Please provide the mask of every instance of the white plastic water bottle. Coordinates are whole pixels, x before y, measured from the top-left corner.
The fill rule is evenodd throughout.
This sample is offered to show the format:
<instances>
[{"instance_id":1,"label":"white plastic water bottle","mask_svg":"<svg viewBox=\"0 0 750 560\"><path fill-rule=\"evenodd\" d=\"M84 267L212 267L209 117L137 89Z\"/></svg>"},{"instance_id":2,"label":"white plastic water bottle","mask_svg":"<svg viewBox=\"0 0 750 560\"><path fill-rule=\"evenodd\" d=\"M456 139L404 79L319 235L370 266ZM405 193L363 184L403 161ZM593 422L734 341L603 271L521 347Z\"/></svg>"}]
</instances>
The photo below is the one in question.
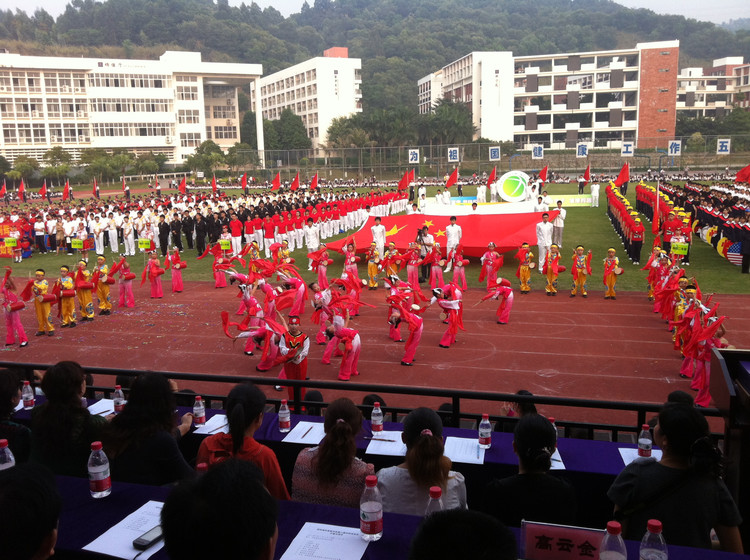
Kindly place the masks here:
<instances>
[{"instance_id":1,"label":"white plastic water bottle","mask_svg":"<svg viewBox=\"0 0 750 560\"><path fill-rule=\"evenodd\" d=\"M662 523L658 520L652 519L647 522L647 530L640 544L639 555L640 560L668 560L668 551L667 546L662 534Z\"/></svg>"},{"instance_id":2,"label":"white plastic water bottle","mask_svg":"<svg viewBox=\"0 0 750 560\"><path fill-rule=\"evenodd\" d=\"M649 424L643 424L642 429L638 437L638 457L651 457L652 453L652 448L653 442L651 434Z\"/></svg>"},{"instance_id":3,"label":"white plastic water bottle","mask_svg":"<svg viewBox=\"0 0 750 560\"><path fill-rule=\"evenodd\" d=\"M23 406L24 410L28 410L32 409L35 405L35 400L34 391L30 384L28 380L23 381L22 396Z\"/></svg>"},{"instance_id":4,"label":"white plastic water bottle","mask_svg":"<svg viewBox=\"0 0 750 560\"><path fill-rule=\"evenodd\" d=\"M478 430L478 437L479 447L483 449L489 449L491 445L492 426L489 420L489 415L485 413L486 414L482 414L482 419L479 425Z\"/></svg>"},{"instance_id":5,"label":"white plastic water bottle","mask_svg":"<svg viewBox=\"0 0 750 560\"><path fill-rule=\"evenodd\" d=\"M377 486L377 476L373 475L366 476L366 486L360 500L360 529L362 539L366 541L377 541L382 537L383 531L383 511L382 498Z\"/></svg>"},{"instance_id":6,"label":"white plastic water bottle","mask_svg":"<svg viewBox=\"0 0 750 560\"><path fill-rule=\"evenodd\" d=\"M194 402L193 409L193 420L195 425L204 425L206 421L205 412L205 406L200 395L197 395Z\"/></svg>"},{"instance_id":7,"label":"white plastic water bottle","mask_svg":"<svg viewBox=\"0 0 750 560\"><path fill-rule=\"evenodd\" d=\"M429 490L429 494L430 498L425 512L425 516L427 516L438 511L443 511L442 490L440 486L432 486Z\"/></svg>"},{"instance_id":8,"label":"white plastic water bottle","mask_svg":"<svg viewBox=\"0 0 750 560\"><path fill-rule=\"evenodd\" d=\"M111 494L111 479L109 461L102 449L102 444L99 440L91 444L91 453L88 460L88 472L90 493L93 498L103 498Z\"/></svg>"},{"instance_id":9,"label":"white plastic water bottle","mask_svg":"<svg viewBox=\"0 0 750 560\"><path fill-rule=\"evenodd\" d=\"M371 431L374 433L383 431L383 413L380 407L380 403L375 401L374 406L371 415Z\"/></svg>"},{"instance_id":10,"label":"white plastic water bottle","mask_svg":"<svg viewBox=\"0 0 750 560\"><path fill-rule=\"evenodd\" d=\"M291 416L286 399L282 399L278 414L279 418L279 428L280 432L285 433L289 432L291 428Z\"/></svg>"},{"instance_id":11,"label":"white plastic water bottle","mask_svg":"<svg viewBox=\"0 0 750 560\"><path fill-rule=\"evenodd\" d=\"M599 560L627 560L627 550L621 534L622 530L621 524L616 521L611 521L607 523L606 533L599 548Z\"/></svg>"},{"instance_id":12,"label":"white plastic water bottle","mask_svg":"<svg viewBox=\"0 0 750 560\"><path fill-rule=\"evenodd\" d=\"M13 454L9 448L7 439L0 439L0 471L11 468L11 467L15 466L15 459Z\"/></svg>"},{"instance_id":13,"label":"white plastic water bottle","mask_svg":"<svg viewBox=\"0 0 750 560\"><path fill-rule=\"evenodd\" d=\"M114 411L117 415L122 412L124 408L125 402L124 394L120 385L116 385L113 394L114 407Z\"/></svg>"}]
</instances>

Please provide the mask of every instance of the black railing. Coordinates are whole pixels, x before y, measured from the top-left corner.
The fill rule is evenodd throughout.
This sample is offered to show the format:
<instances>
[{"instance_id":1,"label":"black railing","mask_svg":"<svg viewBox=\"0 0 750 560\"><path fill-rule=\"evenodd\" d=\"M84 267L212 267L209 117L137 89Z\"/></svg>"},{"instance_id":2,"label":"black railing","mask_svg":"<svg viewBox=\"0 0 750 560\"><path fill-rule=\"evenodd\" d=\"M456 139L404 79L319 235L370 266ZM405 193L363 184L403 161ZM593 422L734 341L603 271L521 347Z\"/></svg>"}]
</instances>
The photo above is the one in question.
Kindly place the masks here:
<instances>
[{"instance_id":1,"label":"black railing","mask_svg":"<svg viewBox=\"0 0 750 560\"><path fill-rule=\"evenodd\" d=\"M613 441L617 441L620 433L637 434L643 424L647 422L647 414L657 412L661 407L661 403L642 403L533 395L534 396L478 391L394 385L329 381L314 381L282 380L274 378L215 374L202 374L167 371L158 371L169 379L198 383L236 384L249 381L262 386L292 387L294 397L291 403L298 412L304 407L325 407L327 403L301 399L301 388L363 393L392 394L443 399L451 404L452 409L438 412L447 425L459 427L462 421L477 422L482 414L462 411L465 401L509 402L570 408L631 412L635 417L633 423L620 424L568 421L564 419L556 419L556 426L583 435L590 439L597 430L611 432ZM82 366L85 372L93 375L124 376L134 377L140 374L143 370ZM0 362L0 367L20 369L24 372L25 379L33 380L33 370L46 370L54 364ZM209 408L224 408L228 391L222 394L200 393ZM109 398L114 388L115 382L109 385L93 385L87 388L87 396L92 397L97 393ZM399 417L411 411L413 407L402 407L388 406L383 412L393 421L398 421ZM711 417L721 417L719 410L714 408L700 408L703 415ZM490 415L491 420L512 424L515 419L499 415ZM192 399L191 393L177 393L178 399ZM268 400L277 410L281 398ZM370 410L372 406L362 405L364 411ZM724 435L719 432L716 436L720 438Z\"/></svg>"}]
</instances>

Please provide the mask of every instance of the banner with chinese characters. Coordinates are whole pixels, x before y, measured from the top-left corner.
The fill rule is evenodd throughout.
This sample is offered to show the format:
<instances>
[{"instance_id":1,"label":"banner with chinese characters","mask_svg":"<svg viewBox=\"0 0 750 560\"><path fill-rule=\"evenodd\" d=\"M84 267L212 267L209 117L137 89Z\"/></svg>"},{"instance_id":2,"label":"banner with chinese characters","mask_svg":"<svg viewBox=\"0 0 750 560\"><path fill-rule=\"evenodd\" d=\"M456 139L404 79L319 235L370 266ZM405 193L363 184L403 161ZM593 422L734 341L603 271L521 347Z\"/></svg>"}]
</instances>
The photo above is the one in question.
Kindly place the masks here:
<instances>
[{"instance_id":1,"label":"banner with chinese characters","mask_svg":"<svg viewBox=\"0 0 750 560\"><path fill-rule=\"evenodd\" d=\"M11 246L15 240L15 245L16 247L19 243L20 234L17 239L15 236L11 236L11 232L17 235L18 229L17 227L10 223L2 223L0 226L0 258L12 258L14 246ZM5 239L9 239L9 243L6 243Z\"/></svg>"},{"instance_id":2,"label":"banner with chinese characters","mask_svg":"<svg viewBox=\"0 0 750 560\"><path fill-rule=\"evenodd\" d=\"M604 531L586 528L523 521L521 529L521 557L527 560L550 560L599 559L599 549L604 536Z\"/></svg>"}]
</instances>

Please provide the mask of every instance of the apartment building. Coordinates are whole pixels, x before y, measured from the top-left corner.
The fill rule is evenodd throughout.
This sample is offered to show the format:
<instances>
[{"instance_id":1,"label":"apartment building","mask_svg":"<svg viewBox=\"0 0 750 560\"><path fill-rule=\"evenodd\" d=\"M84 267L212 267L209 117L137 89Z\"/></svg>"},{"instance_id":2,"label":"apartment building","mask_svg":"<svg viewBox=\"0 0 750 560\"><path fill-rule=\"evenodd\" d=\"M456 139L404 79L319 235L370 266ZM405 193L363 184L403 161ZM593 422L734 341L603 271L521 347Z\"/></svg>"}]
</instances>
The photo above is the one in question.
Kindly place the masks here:
<instances>
[{"instance_id":1,"label":"apartment building","mask_svg":"<svg viewBox=\"0 0 750 560\"><path fill-rule=\"evenodd\" d=\"M21 154L41 160L44 153L55 146L62 146L77 158L83 150L93 148L108 150L125 149L135 153L150 152L166 155L168 163L179 164L205 140L210 139L225 149L239 141L239 116L237 108L237 90L248 84L255 86L262 73L262 65L203 62L199 52L166 51L158 60L139 60L26 56L10 53L0 53L0 154L11 162ZM258 133L262 145L262 124Z\"/></svg>"},{"instance_id":2,"label":"apartment building","mask_svg":"<svg viewBox=\"0 0 750 560\"><path fill-rule=\"evenodd\" d=\"M361 75L361 59L349 58L347 47L334 47L324 51L323 56L314 58L261 78L259 85L263 119L278 120L285 109L290 109L302 119L314 149L326 144L328 127L335 118L349 116L362 110ZM253 96L253 107L257 114L256 97Z\"/></svg>"},{"instance_id":3,"label":"apartment building","mask_svg":"<svg viewBox=\"0 0 750 560\"><path fill-rule=\"evenodd\" d=\"M663 147L674 136L676 120L676 96L679 49L679 41L638 43L633 49L515 57L509 52L473 52L440 69L441 81L435 79L436 72L420 80L420 111L425 111L425 99L447 98L466 103L471 107L477 136L499 141L513 141L525 150L537 144L553 149L571 148L582 142L592 147L617 148L624 141L636 141L638 147ZM427 90L439 86L439 93Z\"/></svg>"},{"instance_id":4,"label":"apartment building","mask_svg":"<svg viewBox=\"0 0 750 560\"><path fill-rule=\"evenodd\" d=\"M740 106L748 106L746 97L741 93L750 91L748 84L748 65L744 65L744 57L728 57L714 60L710 68L695 67L683 68L678 75L677 96L677 112L691 117L721 117L736 104Z\"/></svg>"}]
</instances>

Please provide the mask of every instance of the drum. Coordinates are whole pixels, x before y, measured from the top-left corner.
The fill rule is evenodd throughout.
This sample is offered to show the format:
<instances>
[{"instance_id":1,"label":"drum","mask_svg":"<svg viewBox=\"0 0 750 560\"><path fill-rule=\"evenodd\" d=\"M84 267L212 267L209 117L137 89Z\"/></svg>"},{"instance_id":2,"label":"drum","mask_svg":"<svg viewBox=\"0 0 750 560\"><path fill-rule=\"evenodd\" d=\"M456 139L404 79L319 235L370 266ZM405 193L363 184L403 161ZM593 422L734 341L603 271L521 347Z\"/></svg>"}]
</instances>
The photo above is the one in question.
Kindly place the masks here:
<instances>
[{"instance_id":1,"label":"drum","mask_svg":"<svg viewBox=\"0 0 750 560\"><path fill-rule=\"evenodd\" d=\"M448 314L446 313L441 313L440 316L440 320L442 321L446 321L448 318Z\"/></svg>"},{"instance_id":2,"label":"drum","mask_svg":"<svg viewBox=\"0 0 750 560\"><path fill-rule=\"evenodd\" d=\"M558 273L563 272L564 272L568 269L563 265L558 265Z\"/></svg>"},{"instance_id":3,"label":"drum","mask_svg":"<svg viewBox=\"0 0 750 560\"><path fill-rule=\"evenodd\" d=\"M530 262L528 266L529 266L530 269L532 269L536 268L537 264L536 262Z\"/></svg>"},{"instance_id":4,"label":"drum","mask_svg":"<svg viewBox=\"0 0 750 560\"><path fill-rule=\"evenodd\" d=\"M468 259L464 259L460 261L460 264L463 266L467 266L471 263L470 262Z\"/></svg>"},{"instance_id":5,"label":"drum","mask_svg":"<svg viewBox=\"0 0 750 560\"><path fill-rule=\"evenodd\" d=\"M24 302L22 301L18 301L8 305L8 311L12 312L16 312L21 310L25 308L26 306Z\"/></svg>"},{"instance_id":6,"label":"drum","mask_svg":"<svg viewBox=\"0 0 750 560\"><path fill-rule=\"evenodd\" d=\"M378 256L377 258L375 258L373 262L376 264L378 264L382 261L381 260Z\"/></svg>"},{"instance_id":7,"label":"drum","mask_svg":"<svg viewBox=\"0 0 750 560\"><path fill-rule=\"evenodd\" d=\"M175 263L173 266L174 269L176 270L180 270L181 266L180 263Z\"/></svg>"},{"instance_id":8,"label":"drum","mask_svg":"<svg viewBox=\"0 0 750 560\"><path fill-rule=\"evenodd\" d=\"M624 273L624 269L621 267L615 267L613 271L614 274L617 275L621 275Z\"/></svg>"},{"instance_id":9,"label":"drum","mask_svg":"<svg viewBox=\"0 0 750 560\"><path fill-rule=\"evenodd\" d=\"M156 268L154 273L156 276L160 276L164 274L165 273L165 269L161 268Z\"/></svg>"},{"instance_id":10,"label":"drum","mask_svg":"<svg viewBox=\"0 0 750 560\"><path fill-rule=\"evenodd\" d=\"M53 294L45 294L41 295L41 294L37 296L37 300L41 303L51 303L57 301L57 296Z\"/></svg>"},{"instance_id":11,"label":"drum","mask_svg":"<svg viewBox=\"0 0 750 560\"><path fill-rule=\"evenodd\" d=\"M328 266L334 263L333 259L328 259L322 263L320 263L326 265L324 266Z\"/></svg>"},{"instance_id":12,"label":"drum","mask_svg":"<svg viewBox=\"0 0 750 560\"><path fill-rule=\"evenodd\" d=\"M126 281L134 280L136 278L136 274L131 272L127 273L126 272L123 276L123 280Z\"/></svg>"},{"instance_id":13,"label":"drum","mask_svg":"<svg viewBox=\"0 0 750 560\"><path fill-rule=\"evenodd\" d=\"M109 285L115 284L115 280L114 278L110 276L106 276L103 282Z\"/></svg>"},{"instance_id":14,"label":"drum","mask_svg":"<svg viewBox=\"0 0 750 560\"><path fill-rule=\"evenodd\" d=\"M76 289L81 290L92 290L94 287L93 283L89 282L80 282L76 284Z\"/></svg>"},{"instance_id":15,"label":"drum","mask_svg":"<svg viewBox=\"0 0 750 560\"><path fill-rule=\"evenodd\" d=\"M420 306L416 304L412 304L411 306L411 310L417 312L421 310Z\"/></svg>"},{"instance_id":16,"label":"drum","mask_svg":"<svg viewBox=\"0 0 750 560\"><path fill-rule=\"evenodd\" d=\"M181 261L182 262L178 263L179 265L179 269L184 269L188 267L188 263L185 261Z\"/></svg>"},{"instance_id":17,"label":"drum","mask_svg":"<svg viewBox=\"0 0 750 560\"><path fill-rule=\"evenodd\" d=\"M61 296L64 297L75 297L76 293L75 289L66 289L61 291Z\"/></svg>"},{"instance_id":18,"label":"drum","mask_svg":"<svg viewBox=\"0 0 750 560\"><path fill-rule=\"evenodd\" d=\"M296 263L295 262L295 259L290 257L285 259L285 263L292 264Z\"/></svg>"},{"instance_id":19,"label":"drum","mask_svg":"<svg viewBox=\"0 0 750 560\"><path fill-rule=\"evenodd\" d=\"M440 259L437 264L441 267L445 266L446 264L446 259Z\"/></svg>"}]
</instances>

